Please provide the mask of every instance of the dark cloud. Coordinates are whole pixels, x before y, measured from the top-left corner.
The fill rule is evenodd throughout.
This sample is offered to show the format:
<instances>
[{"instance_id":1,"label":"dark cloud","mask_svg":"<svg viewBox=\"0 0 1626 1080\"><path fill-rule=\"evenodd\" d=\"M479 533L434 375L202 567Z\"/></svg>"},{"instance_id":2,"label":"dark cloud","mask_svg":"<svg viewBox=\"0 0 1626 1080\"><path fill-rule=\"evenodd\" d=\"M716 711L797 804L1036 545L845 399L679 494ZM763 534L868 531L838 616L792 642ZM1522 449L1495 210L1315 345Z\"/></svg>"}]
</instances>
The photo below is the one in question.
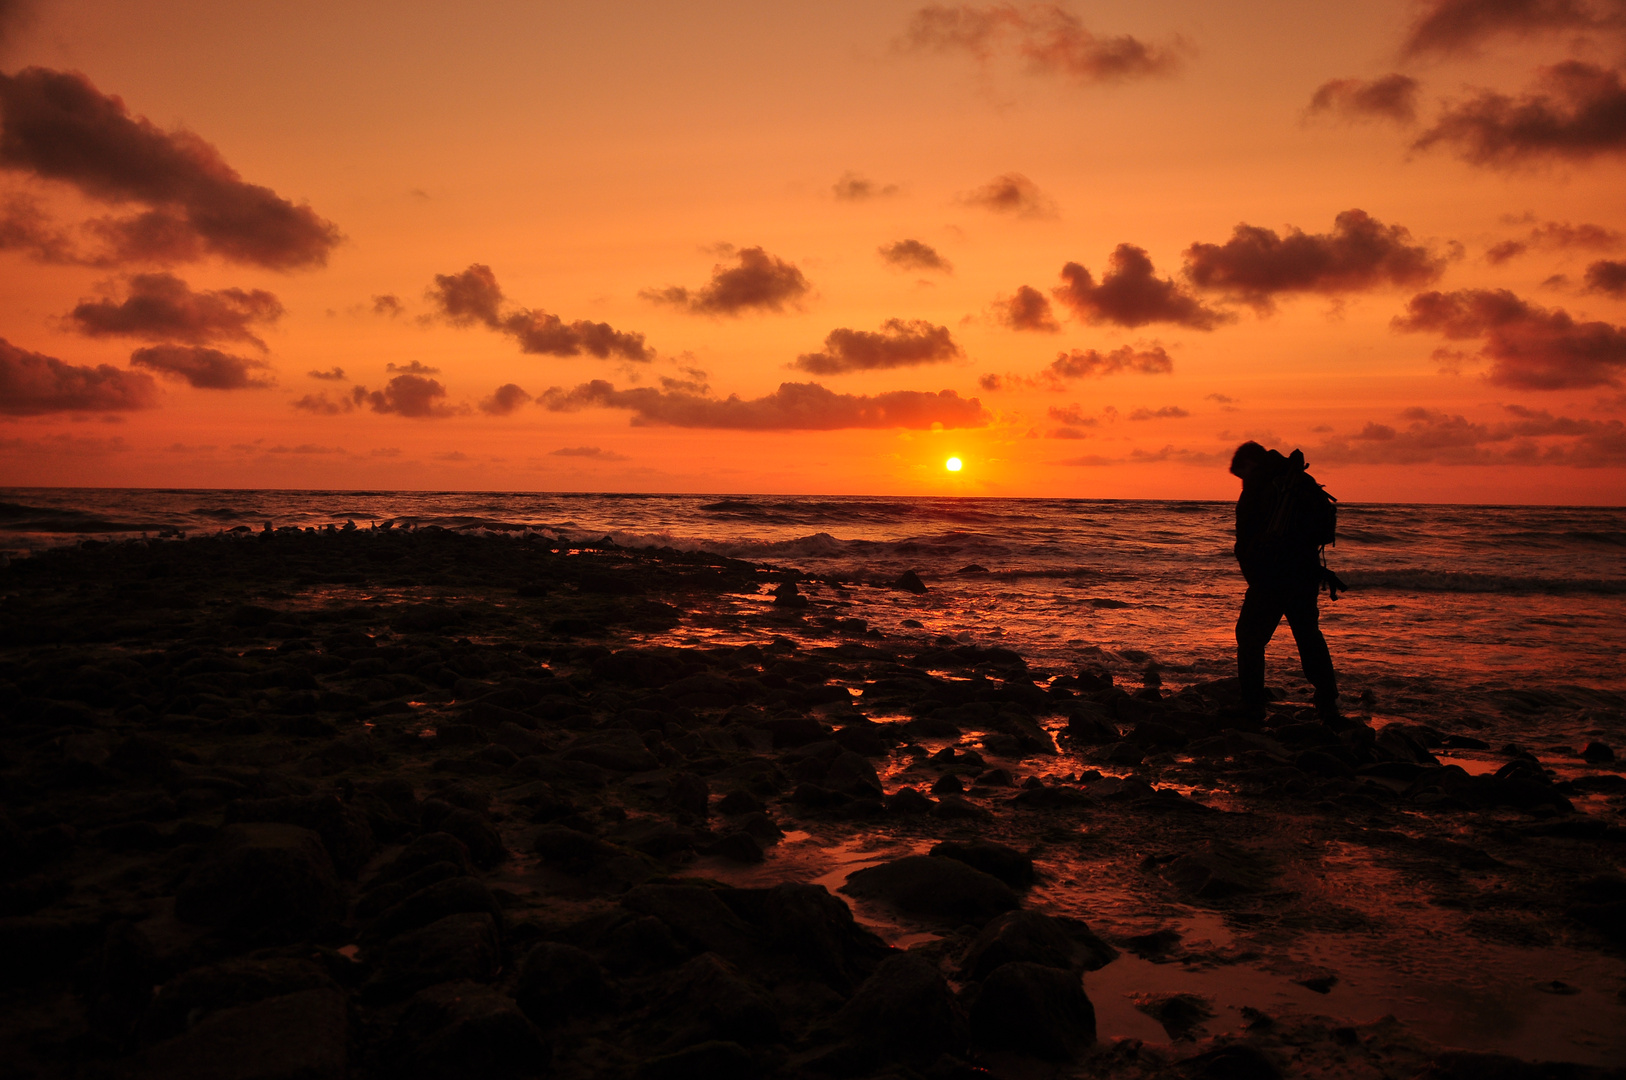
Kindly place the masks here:
<instances>
[{"instance_id":1,"label":"dark cloud","mask_svg":"<svg viewBox=\"0 0 1626 1080\"><path fill-rule=\"evenodd\" d=\"M1396 330L1439 333L1449 340L1480 340L1480 356L1493 362L1486 376L1494 384L1528 390L1553 390L1619 385L1622 372L1626 370L1626 329L1598 321L1578 322L1562 309L1546 309L1523 300L1509 290L1474 290L1420 293L1409 301L1406 313L1392 320Z\"/></svg>"},{"instance_id":2,"label":"dark cloud","mask_svg":"<svg viewBox=\"0 0 1626 1080\"><path fill-rule=\"evenodd\" d=\"M1598 260L1588 266L1585 275L1585 280L1588 291L1603 293L1615 297L1626 297L1626 262L1611 260Z\"/></svg>"},{"instance_id":3,"label":"dark cloud","mask_svg":"<svg viewBox=\"0 0 1626 1080\"><path fill-rule=\"evenodd\" d=\"M628 460L626 456L612 451L604 450L595 446L564 447L550 452L549 456L589 459L610 462L616 462Z\"/></svg>"},{"instance_id":4,"label":"dark cloud","mask_svg":"<svg viewBox=\"0 0 1626 1080\"><path fill-rule=\"evenodd\" d=\"M18 32L30 23L37 5L36 0L0 0L0 48L10 44Z\"/></svg>"},{"instance_id":5,"label":"dark cloud","mask_svg":"<svg viewBox=\"0 0 1626 1080\"><path fill-rule=\"evenodd\" d=\"M398 297L392 294L379 294L372 298L371 309L374 314L389 317L395 317L401 315L405 310L404 306Z\"/></svg>"},{"instance_id":6,"label":"dark cloud","mask_svg":"<svg viewBox=\"0 0 1626 1080\"><path fill-rule=\"evenodd\" d=\"M38 261L56 264L73 264L81 261L74 239L67 231L58 226L42 211L37 202L25 196L14 193L6 196L0 208L0 251L19 251Z\"/></svg>"},{"instance_id":7,"label":"dark cloud","mask_svg":"<svg viewBox=\"0 0 1626 1080\"><path fill-rule=\"evenodd\" d=\"M54 358L20 348L0 337L0 414L24 416L64 412L99 412L126 411L150 407L156 404L156 385L149 375L101 364L94 368L69 364Z\"/></svg>"},{"instance_id":8,"label":"dark cloud","mask_svg":"<svg viewBox=\"0 0 1626 1080\"><path fill-rule=\"evenodd\" d=\"M961 348L954 342L948 328L920 320L907 321L894 318L886 321L879 333L838 327L827 335L822 352L801 354L791 366L816 374L835 374L892 368L950 361L963 355Z\"/></svg>"},{"instance_id":9,"label":"dark cloud","mask_svg":"<svg viewBox=\"0 0 1626 1080\"><path fill-rule=\"evenodd\" d=\"M878 253L887 264L902 269L914 271L939 271L952 274L952 265L931 246L915 239L905 239L878 248Z\"/></svg>"},{"instance_id":10,"label":"dark cloud","mask_svg":"<svg viewBox=\"0 0 1626 1080\"><path fill-rule=\"evenodd\" d=\"M30 67L14 75L0 75L0 166L71 185L93 199L115 204L141 203L150 209L131 218L102 220L98 226L123 260L193 258L206 252L231 260L280 269L323 265L340 238L336 227L306 206L297 206L265 187L246 183L209 142L186 130L165 132L143 117L132 117L120 99L102 94L81 74Z\"/></svg>"},{"instance_id":11,"label":"dark cloud","mask_svg":"<svg viewBox=\"0 0 1626 1080\"><path fill-rule=\"evenodd\" d=\"M1082 439L1090 436L1082 428L1093 428L1099 426L1100 418L1085 414L1081 405L1073 404L1065 407L1050 406L1047 411L1047 417L1065 426L1046 431L1045 438Z\"/></svg>"},{"instance_id":12,"label":"dark cloud","mask_svg":"<svg viewBox=\"0 0 1626 1080\"><path fill-rule=\"evenodd\" d=\"M1625 238L1620 232L1592 223L1571 224L1567 222L1547 222L1531 228L1527 239L1502 241L1486 250L1486 259L1497 266L1534 248L1561 250L1577 249L1594 250L1609 250L1619 247Z\"/></svg>"},{"instance_id":13,"label":"dark cloud","mask_svg":"<svg viewBox=\"0 0 1626 1080\"><path fill-rule=\"evenodd\" d=\"M1435 281L1443 272L1449 259L1411 241L1410 231L1400 225L1385 225L1358 208L1338 213L1331 233L1311 235L1291 226L1284 237L1270 229L1239 223L1225 244L1193 243L1185 252L1185 274L1200 288L1217 291L1264 311L1270 309L1277 295L1299 292L1334 294L1370 289L1386 285L1417 287Z\"/></svg>"},{"instance_id":14,"label":"dark cloud","mask_svg":"<svg viewBox=\"0 0 1626 1080\"><path fill-rule=\"evenodd\" d=\"M198 344L223 341L244 341L265 349L265 343L251 331L250 325L274 323L285 311L275 295L263 290L230 289L195 292L183 280L166 273L134 275L128 279L126 299L117 303L110 299L80 302L68 316L79 333L94 337L119 336L158 341Z\"/></svg>"},{"instance_id":15,"label":"dark cloud","mask_svg":"<svg viewBox=\"0 0 1626 1080\"><path fill-rule=\"evenodd\" d=\"M307 372L308 377L326 381L344 381L347 376L341 367L335 366L327 371L311 370Z\"/></svg>"},{"instance_id":16,"label":"dark cloud","mask_svg":"<svg viewBox=\"0 0 1626 1080\"><path fill-rule=\"evenodd\" d=\"M165 377L183 380L195 388L221 390L265 388L274 385L274 380L265 375L269 366L262 361L233 355L210 347L167 344L137 349L132 353L130 362L133 366L147 368Z\"/></svg>"},{"instance_id":17,"label":"dark cloud","mask_svg":"<svg viewBox=\"0 0 1626 1080\"><path fill-rule=\"evenodd\" d=\"M1625 10L1618 0L1467 0L1430 0L1411 26L1402 47L1403 55L1414 57L1430 54L1448 55L1469 52L1491 38L1499 36L1526 37L1539 33L1588 30L1620 25Z\"/></svg>"},{"instance_id":18,"label":"dark cloud","mask_svg":"<svg viewBox=\"0 0 1626 1080\"><path fill-rule=\"evenodd\" d=\"M1009 173L997 177L981 187L960 196L958 201L966 205L1030 219L1049 219L1059 216L1057 204L1030 179L1019 173Z\"/></svg>"},{"instance_id":19,"label":"dark cloud","mask_svg":"<svg viewBox=\"0 0 1626 1080\"><path fill-rule=\"evenodd\" d=\"M1529 250L1529 244L1523 241L1507 240L1496 244L1486 250L1486 259L1494 265L1499 265L1525 253Z\"/></svg>"},{"instance_id":20,"label":"dark cloud","mask_svg":"<svg viewBox=\"0 0 1626 1080\"><path fill-rule=\"evenodd\" d=\"M1420 150L1444 144L1453 148L1464 160L1486 167L1510 167L1529 162L1557 159L1581 161L1626 150L1626 91L1620 72L1579 61L1568 61L1542 70L1537 89L1517 99L1494 91L1482 91L1468 100L1449 104L1413 145Z\"/></svg>"},{"instance_id":21,"label":"dark cloud","mask_svg":"<svg viewBox=\"0 0 1626 1080\"><path fill-rule=\"evenodd\" d=\"M398 365L392 362L386 364L386 371L391 374L436 375L441 373L441 368L426 365L415 360L403 365Z\"/></svg>"},{"instance_id":22,"label":"dark cloud","mask_svg":"<svg viewBox=\"0 0 1626 1080\"><path fill-rule=\"evenodd\" d=\"M659 290L644 290L639 295L653 301L675 305L696 314L727 316L739 316L752 311L782 312L787 304L793 305L810 291L811 286L800 270L794 265L767 253L760 246L738 250L736 266L714 265L711 282L696 291L676 285Z\"/></svg>"},{"instance_id":23,"label":"dark cloud","mask_svg":"<svg viewBox=\"0 0 1626 1080\"><path fill-rule=\"evenodd\" d=\"M856 173L848 171L831 188L836 199L844 201L863 201L873 198L894 196L901 190L897 184L880 185Z\"/></svg>"},{"instance_id":24,"label":"dark cloud","mask_svg":"<svg viewBox=\"0 0 1626 1080\"><path fill-rule=\"evenodd\" d=\"M1148 348L1120 347L1105 354L1095 349L1060 352L1046 370L1046 374L1060 380L1088 377L1099 377L1125 372L1148 374L1170 374L1174 363L1163 346L1155 345Z\"/></svg>"},{"instance_id":25,"label":"dark cloud","mask_svg":"<svg viewBox=\"0 0 1626 1080\"><path fill-rule=\"evenodd\" d=\"M374 412L416 418L441 418L457 414L458 410L443 403L448 392L439 381L419 375L401 374L391 379L381 391L367 391L365 387L354 387L351 396L356 405L369 407Z\"/></svg>"},{"instance_id":26,"label":"dark cloud","mask_svg":"<svg viewBox=\"0 0 1626 1080\"><path fill-rule=\"evenodd\" d=\"M1626 427L1620 420L1598 421L1555 416L1548 411L1513 405L1503 407L1508 419L1492 423L1470 421L1464 417L1423 408L1410 408L1397 415L1398 425L1370 422L1354 435L1332 437L1320 446L1305 449L1310 459L1333 465L1560 465L1591 467L1626 465Z\"/></svg>"},{"instance_id":27,"label":"dark cloud","mask_svg":"<svg viewBox=\"0 0 1626 1080\"><path fill-rule=\"evenodd\" d=\"M474 264L454 275L436 275L427 295L439 314L457 326L482 325L515 338L524 353L571 357L585 352L602 359L615 355L629 361L650 362L654 356L640 333L618 331L605 323L582 320L566 323L558 316L539 310L520 308L503 313L505 298L490 266Z\"/></svg>"},{"instance_id":28,"label":"dark cloud","mask_svg":"<svg viewBox=\"0 0 1626 1080\"><path fill-rule=\"evenodd\" d=\"M1012 297L998 299L994 305L995 316L1002 325L1015 330L1054 333L1062 329L1056 319L1049 299L1032 287L1023 284Z\"/></svg>"},{"instance_id":29,"label":"dark cloud","mask_svg":"<svg viewBox=\"0 0 1626 1080\"><path fill-rule=\"evenodd\" d=\"M1155 419L1165 419L1186 418L1191 415L1188 411L1177 406L1165 406L1154 410L1144 407L1133 410L1126 418L1131 421L1143 421Z\"/></svg>"},{"instance_id":30,"label":"dark cloud","mask_svg":"<svg viewBox=\"0 0 1626 1080\"><path fill-rule=\"evenodd\" d=\"M480 410L485 413L498 416L510 414L518 408L532 400L532 396L516 384L508 383L497 388L492 395L482 400L479 404Z\"/></svg>"},{"instance_id":31,"label":"dark cloud","mask_svg":"<svg viewBox=\"0 0 1626 1080\"><path fill-rule=\"evenodd\" d=\"M1135 449L1123 456L1089 455L1057 461L1058 465L1080 467L1113 467L1125 465L1152 464L1170 462L1203 467L1213 466L1230 461L1231 451L1205 451L1166 445L1157 450Z\"/></svg>"},{"instance_id":32,"label":"dark cloud","mask_svg":"<svg viewBox=\"0 0 1626 1080\"><path fill-rule=\"evenodd\" d=\"M1022 9L1008 3L984 7L929 5L916 11L898 45L904 51L965 52L984 63L1010 43L1033 73L1058 74L1086 84L1117 81L1170 73L1179 67L1185 47L1178 39L1167 45L1151 45L1131 36L1100 37L1087 30L1075 16L1056 4L1031 4Z\"/></svg>"},{"instance_id":33,"label":"dark cloud","mask_svg":"<svg viewBox=\"0 0 1626 1080\"><path fill-rule=\"evenodd\" d=\"M1205 396L1205 400L1211 400L1223 405L1235 404L1237 400L1227 395L1220 393L1211 393Z\"/></svg>"},{"instance_id":34,"label":"dark cloud","mask_svg":"<svg viewBox=\"0 0 1626 1080\"><path fill-rule=\"evenodd\" d=\"M985 427L990 418L977 399L961 399L956 392L893 391L874 395L838 394L816 383L784 383L775 391L760 398L746 400L733 395L725 399L645 388L619 390L601 379L566 390L555 386L542 394L541 403L551 411L574 411L589 407L625 409L633 411L632 425L734 430L929 429L938 424L945 428Z\"/></svg>"},{"instance_id":35,"label":"dark cloud","mask_svg":"<svg viewBox=\"0 0 1626 1080\"><path fill-rule=\"evenodd\" d=\"M1082 319L1091 323L1110 323L1127 327L1135 327L1158 322L1166 322L1206 331L1226 322L1234 321L1235 316L1209 308L1170 279L1156 278L1151 260L1144 249L1123 242L1109 256L1107 269L1100 284L1096 284L1089 270L1077 263L1068 262L1061 271L1064 285L1053 290L1053 295Z\"/></svg>"},{"instance_id":36,"label":"dark cloud","mask_svg":"<svg viewBox=\"0 0 1626 1080\"><path fill-rule=\"evenodd\" d=\"M1313 94L1307 111L1311 115L1330 113L1346 120L1382 119L1404 124L1414 123L1417 111L1417 98L1421 84L1414 78L1396 73L1375 80L1335 79L1322 84Z\"/></svg>"},{"instance_id":37,"label":"dark cloud","mask_svg":"<svg viewBox=\"0 0 1626 1080\"><path fill-rule=\"evenodd\" d=\"M330 416L353 412L356 407L354 395L348 395L335 399L330 399L325 391L317 394L307 394L291 403L293 408L317 414Z\"/></svg>"}]
</instances>

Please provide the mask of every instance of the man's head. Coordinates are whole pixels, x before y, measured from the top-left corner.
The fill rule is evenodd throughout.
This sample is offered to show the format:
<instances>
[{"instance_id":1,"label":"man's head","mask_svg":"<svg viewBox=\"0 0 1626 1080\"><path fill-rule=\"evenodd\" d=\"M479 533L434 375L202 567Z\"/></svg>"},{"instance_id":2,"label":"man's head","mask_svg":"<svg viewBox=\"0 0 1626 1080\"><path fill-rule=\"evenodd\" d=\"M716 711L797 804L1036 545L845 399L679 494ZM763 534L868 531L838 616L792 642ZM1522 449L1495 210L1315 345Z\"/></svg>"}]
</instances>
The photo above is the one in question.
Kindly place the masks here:
<instances>
[{"instance_id":1,"label":"man's head","mask_svg":"<svg viewBox=\"0 0 1626 1080\"><path fill-rule=\"evenodd\" d=\"M1230 473L1244 480L1268 459L1269 452L1260 444L1250 440L1240 445L1234 453L1229 469Z\"/></svg>"}]
</instances>

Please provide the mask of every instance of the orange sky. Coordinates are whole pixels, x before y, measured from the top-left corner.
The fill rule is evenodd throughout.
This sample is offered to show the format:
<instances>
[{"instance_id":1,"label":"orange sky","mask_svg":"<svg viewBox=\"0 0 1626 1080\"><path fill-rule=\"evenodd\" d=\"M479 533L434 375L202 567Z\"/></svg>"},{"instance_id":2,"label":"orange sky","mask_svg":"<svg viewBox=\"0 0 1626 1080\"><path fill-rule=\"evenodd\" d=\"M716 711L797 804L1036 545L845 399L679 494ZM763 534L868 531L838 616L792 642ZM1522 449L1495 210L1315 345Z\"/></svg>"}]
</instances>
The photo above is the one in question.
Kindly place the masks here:
<instances>
[{"instance_id":1,"label":"orange sky","mask_svg":"<svg viewBox=\"0 0 1626 1080\"><path fill-rule=\"evenodd\" d=\"M1428 0L1334 6L1279 2L1010 5L659 3L0 3L0 484L867 493L1226 498L1236 490L1224 461L1242 438L1305 451L1319 479L1346 500L1621 503L1626 495L1626 89L1626 14L1618 0Z\"/></svg>"}]
</instances>

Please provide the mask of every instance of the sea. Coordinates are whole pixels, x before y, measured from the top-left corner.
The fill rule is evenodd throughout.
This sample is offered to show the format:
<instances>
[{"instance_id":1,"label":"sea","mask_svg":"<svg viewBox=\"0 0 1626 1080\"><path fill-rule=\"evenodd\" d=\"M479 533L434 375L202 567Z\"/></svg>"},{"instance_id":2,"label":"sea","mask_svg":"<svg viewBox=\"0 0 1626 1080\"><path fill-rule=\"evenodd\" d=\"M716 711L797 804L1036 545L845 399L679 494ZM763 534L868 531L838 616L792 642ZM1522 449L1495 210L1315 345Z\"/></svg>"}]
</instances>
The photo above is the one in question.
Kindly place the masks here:
<instances>
[{"instance_id":1,"label":"sea","mask_svg":"<svg viewBox=\"0 0 1626 1080\"><path fill-rule=\"evenodd\" d=\"M1231 553L1233 506L1229 502L978 498L276 490L0 489L0 551L15 560L45 548L94 540L146 542L284 526L437 527L507 535L536 531L560 540L713 552L847 583L827 597L878 631L1010 648L1051 673L1104 668L1137 685L1150 669L1169 688L1234 674L1234 624L1244 587ZM1337 544L1327 549L1327 562L1350 587L1336 599L1321 598L1322 624L1339 671L1345 710L1565 753L1589 739L1626 736L1626 508L1340 503ZM1270 679L1287 700L1302 700L1307 691L1285 623L1270 648ZM910 569L928 585L923 597L883 587Z\"/></svg>"}]
</instances>

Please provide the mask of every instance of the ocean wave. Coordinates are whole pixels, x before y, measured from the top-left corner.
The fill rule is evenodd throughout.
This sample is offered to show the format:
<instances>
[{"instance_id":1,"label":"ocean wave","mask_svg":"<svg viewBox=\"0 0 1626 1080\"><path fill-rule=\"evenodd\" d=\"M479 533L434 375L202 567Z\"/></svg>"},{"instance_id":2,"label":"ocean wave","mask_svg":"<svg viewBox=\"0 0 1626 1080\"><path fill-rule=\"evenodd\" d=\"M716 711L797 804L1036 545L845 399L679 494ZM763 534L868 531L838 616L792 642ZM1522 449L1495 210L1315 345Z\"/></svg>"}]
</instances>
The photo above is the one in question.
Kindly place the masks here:
<instances>
[{"instance_id":1,"label":"ocean wave","mask_svg":"<svg viewBox=\"0 0 1626 1080\"><path fill-rule=\"evenodd\" d=\"M1386 571L1341 570L1340 574L1352 589L1388 589L1402 591L1468 593L1548 594L1589 593L1609 595L1626 594L1626 578L1571 578L1511 575L1418 568L1405 568Z\"/></svg>"}]
</instances>

